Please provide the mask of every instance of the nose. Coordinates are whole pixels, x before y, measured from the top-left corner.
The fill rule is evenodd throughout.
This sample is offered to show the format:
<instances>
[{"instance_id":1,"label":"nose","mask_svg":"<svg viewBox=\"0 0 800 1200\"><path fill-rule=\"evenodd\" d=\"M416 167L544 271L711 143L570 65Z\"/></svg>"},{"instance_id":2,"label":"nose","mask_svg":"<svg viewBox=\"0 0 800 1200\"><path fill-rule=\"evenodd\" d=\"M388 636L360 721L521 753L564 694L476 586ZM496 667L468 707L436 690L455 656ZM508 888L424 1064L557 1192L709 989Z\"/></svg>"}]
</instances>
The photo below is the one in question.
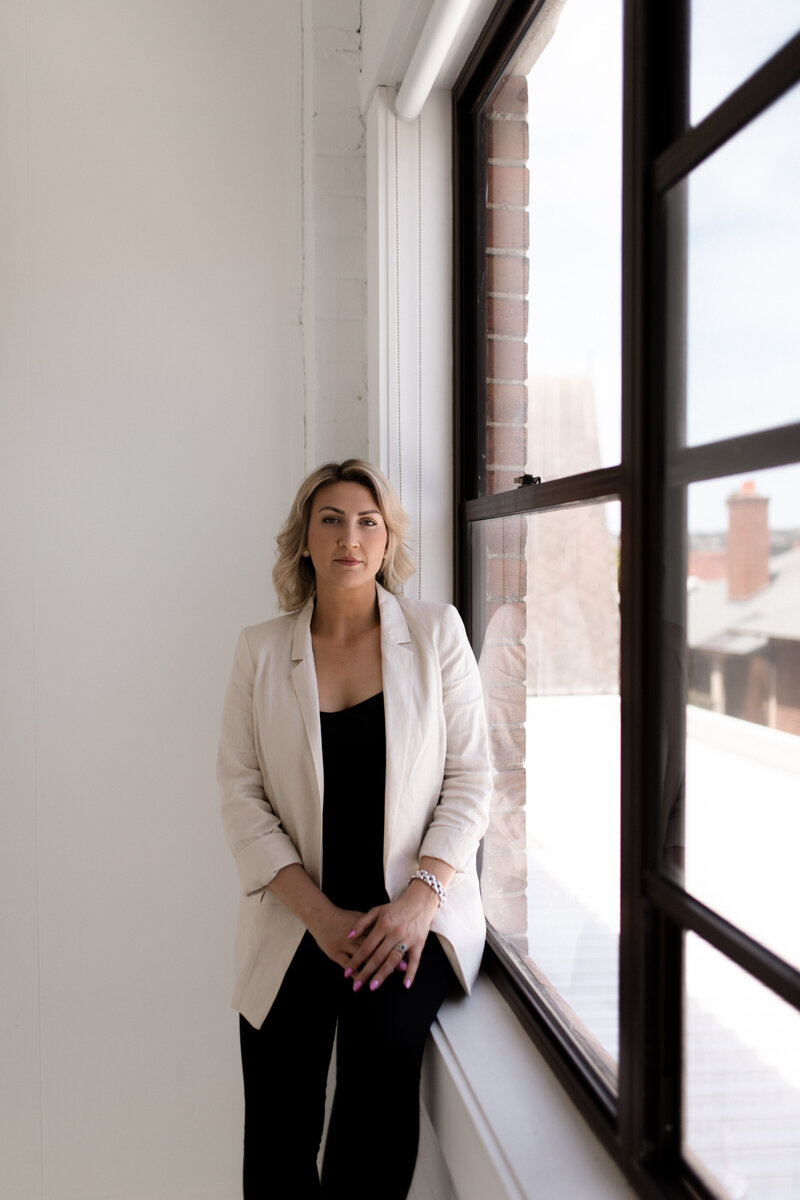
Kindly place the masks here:
<instances>
[{"instance_id":1,"label":"nose","mask_svg":"<svg viewBox=\"0 0 800 1200\"><path fill-rule=\"evenodd\" d=\"M347 547L355 547L359 541L357 527L354 523L350 525L343 525L341 529L339 541L342 546Z\"/></svg>"}]
</instances>

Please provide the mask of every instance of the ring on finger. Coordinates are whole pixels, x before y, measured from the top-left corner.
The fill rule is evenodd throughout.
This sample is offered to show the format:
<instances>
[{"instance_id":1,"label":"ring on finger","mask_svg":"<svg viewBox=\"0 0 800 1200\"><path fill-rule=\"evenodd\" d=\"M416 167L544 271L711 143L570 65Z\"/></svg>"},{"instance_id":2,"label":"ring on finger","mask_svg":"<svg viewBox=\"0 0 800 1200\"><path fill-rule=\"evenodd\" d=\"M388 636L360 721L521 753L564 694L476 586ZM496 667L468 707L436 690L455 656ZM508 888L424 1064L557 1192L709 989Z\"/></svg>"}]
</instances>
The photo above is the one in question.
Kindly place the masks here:
<instances>
[{"instance_id":1,"label":"ring on finger","mask_svg":"<svg viewBox=\"0 0 800 1200\"><path fill-rule=\"evenodd\" d=\"M398 942L392 949L396 951L399 951L401 955L405 955L408 948L406 943L402 942Z\"/></svg>"}]
</instances>

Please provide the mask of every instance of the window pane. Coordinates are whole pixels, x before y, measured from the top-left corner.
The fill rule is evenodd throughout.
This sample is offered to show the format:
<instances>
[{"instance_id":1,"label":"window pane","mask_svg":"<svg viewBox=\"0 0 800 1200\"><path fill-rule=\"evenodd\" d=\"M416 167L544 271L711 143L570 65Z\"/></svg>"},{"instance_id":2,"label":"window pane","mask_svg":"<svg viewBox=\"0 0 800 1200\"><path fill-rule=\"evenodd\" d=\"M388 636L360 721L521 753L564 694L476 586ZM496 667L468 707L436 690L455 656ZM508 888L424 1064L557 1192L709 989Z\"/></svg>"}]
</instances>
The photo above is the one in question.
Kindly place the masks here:
<instances>
[{"instance_id":1,"label":"window pane","mask_svg":"<svg viewBox=\"0 0 800 1200\"><path fill-rule=\"evenodd\" d=\"M621 136L621 0L599 5L594 0L547 3L510 70L492 94L486 113L487 179L487 408L485 489L491 494L515 487L514 478L525 472L550 479L618 463L620 454Z\"/></svg>"},{"instance_id":2,"label":"window pane","mask_svg":"<svg viewBox=\"0 0 800 1200\"><path fill-rule=\"evenodd\" d=\"M792 963L800 967L800 892L796 865L800 831L800 466L794 466L696 484L688 488L688 521L680 524L681 494L672 497L674 529L688 526L689 536L681 547L679 532L668 549L667 562L685 563L685 582L667 572L666 632L673 667L665 672L666 762L674 761L682 703L676 680L683 674L687 684L685 803L686 886L694 895ZM681 769L672 766L664 808L675 813L670 844L681 844ZM686 619L680 614L681 588L685 588Z\"/></svg>"},{"instance_id":3,"label":"window pane","mask_svg":"<svg viewBox=\"0 0 800 1200\"><path fill-rule=\"evenodd\" d=\"M619 903L619 720L618 669L619 627L617 572L619 506L616 502L534 515L493 520L473 526L476 614L495 772L495 790L490 828L484 842L482 885L487 917L521 965L611 1083L616 1070Z\"/></svg>"},{"instance_id":4,"label":"window pane","mask_svg":"<svg viewBox=\"0 0 800 1200\"><path fill-rule=\"evenodd\" d=\"M683 341L682 324L686 313L686 419L684 428L681 378L674 378L671 395L676 444L699 444L800 420L800 370L798 364L800 317L797 280L800 275L800 88L796 88L693 172L688 181L671 190L667 209L674 251L683 243L687 251L686 296L679 271L673 279L671 310L677 320L672 339L676 348Z\"/></svg>"},{"instance_id":5,"label":"window pane","mask_svg":"<svg viewBox=\"0 0 800 1200\"><path fill-rule=\"evenodd\" d=\"M800 1194L800 1014L693 934L686 937L686 978L684 1122L684 1154L701 1174L709 1175L726 1197L754 1200L779 1200Z\"/></svg>"},{"instance_id":6,"label":"window pane","mask_svg":"<svg viewBox=\"0 0 800 1200\"><path fill-rule=\"evenodd\" d=\"M745 0L691 0L691 38L692 60L691 89L691 121L695 125L800 30L800 5L797 0L772 0L755 8Z\"/></svg>"}]
</instances>

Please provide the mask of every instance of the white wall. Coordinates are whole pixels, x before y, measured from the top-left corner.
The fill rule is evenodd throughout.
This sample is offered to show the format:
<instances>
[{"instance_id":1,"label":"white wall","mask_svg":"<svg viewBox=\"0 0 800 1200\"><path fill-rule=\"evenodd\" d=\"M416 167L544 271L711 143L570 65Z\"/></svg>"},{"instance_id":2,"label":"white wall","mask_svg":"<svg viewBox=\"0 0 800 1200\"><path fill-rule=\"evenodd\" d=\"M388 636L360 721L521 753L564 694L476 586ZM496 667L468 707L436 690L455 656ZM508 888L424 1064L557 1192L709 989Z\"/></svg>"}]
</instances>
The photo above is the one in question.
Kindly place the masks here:
<instances>
[{"instance_id":1,"label":"white wall","mask_svg":"<svg viewBox=\"0 0 800 1200\"><path fill-rule=\"evenodd\" d=\"M0 187L2 370L2 750L2 1018L0 1194L4 1200L146 1200L234 1197L239 1173L240 1107L235 1015L227 1008L236 879L219 829L214 767L218 715L237 630L272 612L269 541L304 468L303 419L301 132L301 23L295 0L3 0L0 10Z\"/></svg>"},{"instance_id":2,"label":"white wall","mask_svg":"<svg viewBox=\"0 0 800 1200\"><path fill-rule=\"evenodd\" d=\"M359 87L362 51L361 0L304 0L304 84L306 92L304 154L305 227L304 232L304 317L306 360L306 460L308 470L326 460L370 456L367 408L367 337L365 124L360 109Z\"/></svg>"}]
</instances>

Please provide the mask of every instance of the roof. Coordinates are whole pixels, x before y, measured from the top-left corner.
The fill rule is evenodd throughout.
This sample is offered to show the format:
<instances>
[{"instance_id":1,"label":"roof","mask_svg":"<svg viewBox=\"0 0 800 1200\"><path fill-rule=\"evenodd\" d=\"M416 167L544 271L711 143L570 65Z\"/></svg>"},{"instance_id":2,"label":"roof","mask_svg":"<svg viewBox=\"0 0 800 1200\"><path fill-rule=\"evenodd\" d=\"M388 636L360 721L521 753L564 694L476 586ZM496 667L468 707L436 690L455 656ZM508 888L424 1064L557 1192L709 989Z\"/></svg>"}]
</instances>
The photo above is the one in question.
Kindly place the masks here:
<instances>
[{"instance_id":1,"label":"roof","mask_svg":"<svg viewBox=\"0 0 800 1200\"><path fill-rule=\"evenodd\" d=\"M727 580L693 581L687 596L688 624L688 641L690 646L736 654L752 653L771 639L800 640L800 548L796 547L770 559L770 584L746 600L729 600L727 596Z\"/></svg>"}]
</instances>

